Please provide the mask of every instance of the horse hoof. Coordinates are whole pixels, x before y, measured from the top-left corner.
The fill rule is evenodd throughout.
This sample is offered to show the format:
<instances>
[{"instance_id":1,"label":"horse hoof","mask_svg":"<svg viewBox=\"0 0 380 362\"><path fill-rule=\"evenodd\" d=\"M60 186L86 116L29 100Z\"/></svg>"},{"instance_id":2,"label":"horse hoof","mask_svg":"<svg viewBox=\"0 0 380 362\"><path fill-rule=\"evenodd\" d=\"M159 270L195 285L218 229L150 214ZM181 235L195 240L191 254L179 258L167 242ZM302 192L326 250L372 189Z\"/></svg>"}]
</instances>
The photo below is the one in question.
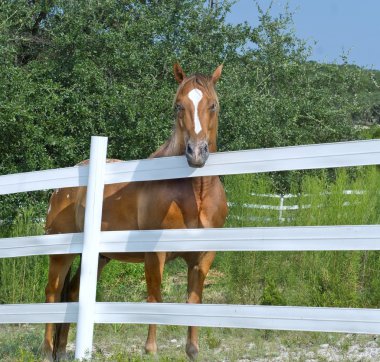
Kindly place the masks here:
<instances>
[{"instance_id":1,"label":"horse hoof","mask_svg":"<svg viewBox=\"0 0 380 362\"><path fill-rule=\"evenodd\" d=\"M52 348L48 345L43 342L39 349L41 354L42 362L52 362L54 361L52 353Z\"/></svg>"},{"instance_id":2,"label":"horse hoof","mask_svg":"<svg viewBox=\"0 0 380 362\"><path fill-rule=\"evenodd\" d=\"M145 348L145 350L146 354L155 355L157 352L157 344L155 343L146 343Z\"/></svg>"},{"instance_id":3,"label":"horse hoof","mask_svg":"<svg viewBox=\"0 0 380 362\"><path fill-rule=\"evenodd\" d=\"M46 355L43 355L42 358L42 362L53 362L53 359L51 355L50 356Z\"/></svg>"},{"instance_id":4,"label":"horse hoof","mask_svg":"<svg viewBox=\"0 0 380 362\"><path fill-rule=\"evenodd\" d=\"M67 353L64 351L60 351L62 352L57 352L56 355L56 362L66 361L67 359Z\"/></svg>"},{"instance_id":5,"label":"horse hoof","mask_svg":"<svg viewBox=\"0 0 380 362\"><path fill-rule=\"evenodd\" d=\"M44 356L42 360L42 362L53 362L53 359L50 357L48 357Z\"/></svg>"},{"instance_id":6,"label":"horse hoof","mask_svg":"<svg viewBox=\"0 0 380 362\"><path fill-rule=\"evenodd\" d=\"M197 358L199 350L198 346L197 346L192 343L190 343L186 345L186 353L190 360L195 360Z\"/></svg>"}]
</instances>

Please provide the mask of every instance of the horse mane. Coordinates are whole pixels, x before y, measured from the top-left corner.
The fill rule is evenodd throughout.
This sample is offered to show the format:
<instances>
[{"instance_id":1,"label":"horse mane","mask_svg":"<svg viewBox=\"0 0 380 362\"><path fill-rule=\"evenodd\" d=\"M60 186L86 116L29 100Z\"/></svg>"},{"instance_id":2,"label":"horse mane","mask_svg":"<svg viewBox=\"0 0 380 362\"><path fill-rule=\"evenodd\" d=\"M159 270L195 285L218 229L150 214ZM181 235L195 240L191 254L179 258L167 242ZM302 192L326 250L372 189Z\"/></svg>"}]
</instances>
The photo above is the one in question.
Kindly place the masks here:
<instances>
[{"instance_id":1,"label":"horse mane","mask_svg":"<svg viewBox=\"0 0 380 362\"><path fill-rule=\"evenodd\" d=\"M201 87L203 92L208 96L216 100L217 105L217 109L219 109L219 101L212 81L212 77L196 73L184 79L180 85L179 85L173 101L173 107L175 106L177 98L182 91L185 86L190 83L194 86ZM153 153L148 157L151 158L166 157L171 156L182 155L184 151L179 148L181 139L178 139L177 122L174 123L172 134L169 139L162 145Z\"/></svg>"}]
</instances>

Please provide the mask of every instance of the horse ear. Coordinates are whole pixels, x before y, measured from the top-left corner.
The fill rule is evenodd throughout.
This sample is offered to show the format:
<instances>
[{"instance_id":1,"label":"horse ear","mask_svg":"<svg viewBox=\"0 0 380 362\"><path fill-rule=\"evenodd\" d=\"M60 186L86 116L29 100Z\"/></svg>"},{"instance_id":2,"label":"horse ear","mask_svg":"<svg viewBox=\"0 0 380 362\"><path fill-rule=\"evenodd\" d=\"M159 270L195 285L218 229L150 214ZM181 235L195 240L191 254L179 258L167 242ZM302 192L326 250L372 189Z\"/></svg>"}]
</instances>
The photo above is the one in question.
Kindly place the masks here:
<instances>
[{"instance_id":1,"label":"horse ear","mask_svg":"<svg viewBox=\"0 0 380 362\"><path fill-rule=\"evenodd\" d=\"M218 66L214 72L212 76L212 80L215 85L216 83L219 79L221 75L223 67L223 64L222 64Z\"/></svg>"},{"instance_id":2,"label":"horse ear","mask_svg":"<svg viewBox=\"0 0 380 362\"><path fill-rule=\"evenodd\" d=\"M176 81L180 84L186 76L184 72L179 64L180 63L175 63L174 66L174 74Z\"/></svg>"}]
</instances>

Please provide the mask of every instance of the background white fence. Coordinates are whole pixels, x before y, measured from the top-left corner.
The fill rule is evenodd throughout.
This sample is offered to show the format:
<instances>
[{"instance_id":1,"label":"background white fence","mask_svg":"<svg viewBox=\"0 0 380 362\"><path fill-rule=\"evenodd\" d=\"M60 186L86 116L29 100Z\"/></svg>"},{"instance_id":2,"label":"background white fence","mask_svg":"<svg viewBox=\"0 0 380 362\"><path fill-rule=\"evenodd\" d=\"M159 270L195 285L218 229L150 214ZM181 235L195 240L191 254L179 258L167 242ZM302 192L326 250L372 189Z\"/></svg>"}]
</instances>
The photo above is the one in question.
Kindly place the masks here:
<instances>
[{"instance_id":1,"label":"background white fence","mask_svg":"<svg viewBox=\"0 0 380 362\"><path fill-rule=\"evenodd\" d=\"M84 233L37 236L0 239L0 257L76 253L83 253L82 259L81 286L79 303L0 305L0 323L52 323L70 322L77 323L76 358L83 358L92 346L92 332L94 323L146 323L268 329L316 331L327 331L380 334L380 309L290 307L226 305L156 304L138 303L95 303L97 258L99 252L169 251L234 250L268 251L287 250L380 250L380 225L346 226L243 228L134 231L118 231L100 232L100 222L103 185L118 182L166 179L211 175L221 175L290 170L380 164L380 140L362 141L219 153L211 155L205 167L198 169L189 168L184 157L175 157L105 164L107 139L100 137L92 137L90 166L85 166L0 176L0 194L4 194L62 187L87 186L87 203L93 205L86 209Z\"/></svg>"},{"instance_id":2,"label":"background white fence","mask_svg":"<svg viewBox=\"0 0 380 362\"><path fill-rule=\"evenodd\" d=\"M237 205L231 202L227 203L230 207L239 206L249 209L261 209L278 211L278 216L275 218L281 222L294 220L294 217L290 212L301 209L320 208L324 207L323 205L301 204L297 204L297 201L300 197L313 196L308 194L268 194L270 193L264 194L251 193L250 196L257 197L262 200L258 203L245 203L241 205ZM343 190L342 195L347 195L346 200L342 202L342 206L347 207L353 206L356 204L350 201L349 195L363 195L367 192L364 190ZM264 217L250 216L248 221L258 220L263 221L273 221L275 217ZM241 219L241 217L236 215L232 215L232 218ZM278 205L274 205L272 200L277 200ZM287 200L290 200L290 205L284 205ZM330 195L330 192L326 192L322 195ZM268 204L262 202L272 202ZM286 217L283 216L285 212ZM262 201L267 200L269 201Z\"/></svg>"}]
</instances>

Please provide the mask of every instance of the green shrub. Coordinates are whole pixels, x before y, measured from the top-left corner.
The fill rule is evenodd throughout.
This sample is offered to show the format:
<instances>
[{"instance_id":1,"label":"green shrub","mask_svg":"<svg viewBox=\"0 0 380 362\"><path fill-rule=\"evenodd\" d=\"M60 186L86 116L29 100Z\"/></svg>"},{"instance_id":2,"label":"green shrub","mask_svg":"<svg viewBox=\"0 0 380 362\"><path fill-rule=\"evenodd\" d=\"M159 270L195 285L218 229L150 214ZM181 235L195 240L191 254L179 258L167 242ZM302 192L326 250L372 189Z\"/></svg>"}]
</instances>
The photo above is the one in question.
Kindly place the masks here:
<instances>
[{"instance_id":1,"label":"green shrub","mask_svg":"<svg viewBox=\"0 0 380 362\"><path fill-rule=\"evenodd\" d=\"M220 150L231 150L347 140L359 137L353 126L351 114L361 107L357 94L375 90L370 80L372 74L357 67L319 64L307 61L310 50L294 35L292 14L286 12L277 18L259 8L251 10L259 14L259 22L256 28L247 24L231 25L225 21L231 6L229 1L221 2L217 11L209 11L202 0L170 1L132 1L128 3L111 1L95 2L59 1L27 2L18 0L1 3L0 20L1 25L0 46L2 57L0 64L0 125L2 132L0 174L28 171L73 165L89 156L90 135L105 135L109 137L108 157L124 159L145 158L169 137L174 119L171 102L177 86L172 73L173 62L180 61L187 74L198 72L210 74L220 62L225 64L222 78L218 85L221 106L219 144ZM0 198L0 215L2 219L14 216L15 210L19 205L46 204L46 193L12 195ZM277 185L283 192L291 183L288 173L282 173L277 179Z\"/></svg>"}]
</instances>

